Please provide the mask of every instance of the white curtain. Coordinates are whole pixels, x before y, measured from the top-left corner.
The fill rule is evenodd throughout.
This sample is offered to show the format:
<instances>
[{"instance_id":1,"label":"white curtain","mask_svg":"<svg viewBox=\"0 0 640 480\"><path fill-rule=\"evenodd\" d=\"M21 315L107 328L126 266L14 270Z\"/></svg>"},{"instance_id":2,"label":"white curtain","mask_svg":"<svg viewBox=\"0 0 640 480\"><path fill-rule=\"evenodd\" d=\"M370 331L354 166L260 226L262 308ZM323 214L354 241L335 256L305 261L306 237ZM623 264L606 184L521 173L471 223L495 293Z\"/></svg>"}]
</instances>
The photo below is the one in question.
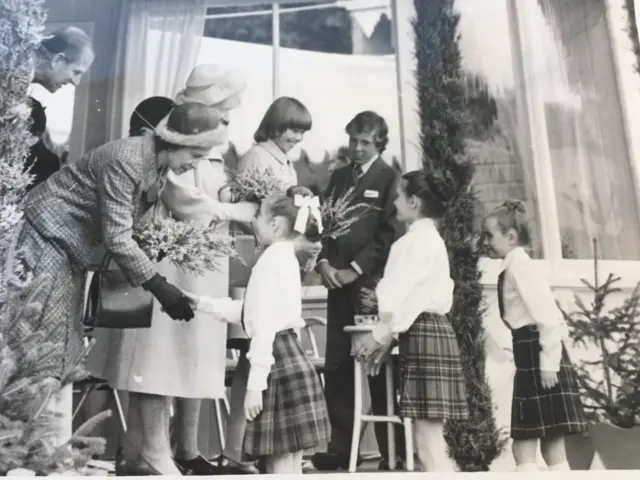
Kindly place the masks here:
<instances>
[{"instance_id":1,"label":"white curtain","mask_svg":"<svg viewBox=\"0 0 640 480\"><path fill-rule=\"evenodd\" d=\"M118 31L115 72L110 90L112 96L109 103L108 126L108 139L113 140L127 135L130 115L137 104L149 96L158 95L173 97L183 87L187 77L196 63L203 31L207 6L207 0L129 0L122 3ZM150 30L162 31L163 35L155 36L153 42L149 41ZM154 61L150 64L150 56Z\"/></svg>"}]
</instances>

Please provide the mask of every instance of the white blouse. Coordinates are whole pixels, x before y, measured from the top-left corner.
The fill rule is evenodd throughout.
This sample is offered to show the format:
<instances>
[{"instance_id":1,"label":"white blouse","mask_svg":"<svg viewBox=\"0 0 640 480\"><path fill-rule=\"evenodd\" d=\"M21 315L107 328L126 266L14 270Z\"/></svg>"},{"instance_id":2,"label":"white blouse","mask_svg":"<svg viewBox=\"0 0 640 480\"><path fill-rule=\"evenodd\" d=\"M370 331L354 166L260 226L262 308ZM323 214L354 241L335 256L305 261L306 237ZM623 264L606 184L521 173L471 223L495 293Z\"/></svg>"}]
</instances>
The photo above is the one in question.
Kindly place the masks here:
<instances>
[{"instance_id":1,"label":"white blouse","mask_svg":"<svg viewBox=\"0 0 640 480\"><path fill-rule=\"evenodd\" d=\"M216 299L204 296L200 298L196 309L210 313L229 323L240 323L243 316L245 329L251 341L247 357L251 365L247 387L251 391L264 391L267 387L267 379L275 360L273 354L273 343L277 333L289 329L299 330L305 326L302 316L302 289L298 261L295 254L293 242L284 241L275 243L266 248L253 267L246 291L244 301L227 298Z\"/></svg>"},{"instance_id":2,"label":"white blouse","mask_svg":"<svg viewBox=\"0 0 640 480\"><path fill-rule=\"evenodd\" d=\"M421 219L411 224L407 232L392 245L382 278L376 288L380 316L390 315L389 319L382 321L373 331L374 338L378 341L390 333L395 336L408 330L422 312L447 314L452 307L454 283L450 277L449 261L446 247L432 219Z\"/></svg>"},{"instance_id":3,"label":"white blouse","mask_svg":"<svg viewBox=\"0 0 640 480\"><path fill-rule=\"evenodd\" d=\"M542 349L540 353L540 369L544 371L559 372L562 349L562 340L568 337L568 328L561 312L557 305L548 282L544 279L534 262L522 247L517 247L507 254L502 263L501 270L505 272L502 293L504 310L503 319L513 329L518 329L530 325L535 325L538 329L540 336L540 342Z\"/></svg>"}]
</instances>

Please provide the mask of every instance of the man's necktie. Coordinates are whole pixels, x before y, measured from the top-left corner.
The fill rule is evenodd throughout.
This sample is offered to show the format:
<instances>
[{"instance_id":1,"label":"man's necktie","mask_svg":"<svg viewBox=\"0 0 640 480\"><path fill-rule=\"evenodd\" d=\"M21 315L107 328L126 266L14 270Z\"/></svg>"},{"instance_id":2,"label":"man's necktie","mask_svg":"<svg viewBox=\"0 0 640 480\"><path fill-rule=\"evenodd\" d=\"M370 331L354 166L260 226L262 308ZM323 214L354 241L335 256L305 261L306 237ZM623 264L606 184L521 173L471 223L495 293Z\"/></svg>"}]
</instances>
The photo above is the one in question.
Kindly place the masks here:
<instances>
[{"instance_id":1,"label":"man's necktie","mask_svg":"<svg viewBox=\"0 0 640 480\"><path fill-rule=\"evenodd\" d=\"M362 167L359 165L355 165L353 171L353 177L355 182L357 183L363 175L364 173Z\"/></svg>"}]
</instances>

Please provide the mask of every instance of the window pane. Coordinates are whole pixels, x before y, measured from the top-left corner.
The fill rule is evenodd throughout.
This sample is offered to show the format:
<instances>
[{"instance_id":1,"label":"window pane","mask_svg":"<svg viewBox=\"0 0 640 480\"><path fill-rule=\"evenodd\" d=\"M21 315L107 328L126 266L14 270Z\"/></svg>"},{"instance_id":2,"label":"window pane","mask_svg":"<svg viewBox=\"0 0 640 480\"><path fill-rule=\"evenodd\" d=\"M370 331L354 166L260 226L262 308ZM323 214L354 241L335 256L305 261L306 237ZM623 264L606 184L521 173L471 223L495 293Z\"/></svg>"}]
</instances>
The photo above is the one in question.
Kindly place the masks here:
<instances>
[{"instance_id":1,"label":"window pane","mask_svg":"<svg viewBox=\"0 0 640 480\"><path fill-rule=\"evenodd\" d=\"M461 35L460 42L463 65L467 78L467 92L471 113L471 119L467 134L468 153L476 164L474 183L480 202L477 220L479 225L483 215L510 198L520 199L527 205L532 233L531 255L536 258L542 257L536 188L526 109L524 105L524 94L522 76L514 62L517 58L508 13L506 0L495 0L490 2L474 0L457 0L456 5L461 15L459 27Z\"/></svg>"},{"instance_id":2,"label":"window pane","mask_svg":"<svg viewBox=\"0 0 640 480\"><path fill-rule=\"evenodd\" d=\"M253 135L263 115L272 101L272 19L270 2L240 7L213 7L208 9L208 16L197 64L215 64L226 68L238 70L244 74L246 81L246 90L242 93L240 106L231 112L229 129L230 149L225 157L228 167L233 168L238 155L245 153L253 144Z\"/></svg>"},{"instance_id":3,"label":"window pane","mask_svg":"<svg viewBox=\"0 0 640 480\"><path fill-rule=\"evenodd\" d=\"M526 28L527 62L533 62L535 74L529 81L537 83L538 102L543 102L546 122L546 129L551 159L564 258L593 258L592 239L598 239L601 258L613 260L640 260L640 227L629 159L605 13L607 3L603 0L539 0L535 2L519 2L519 8L526 9L521 18L526 18L529 23Z\"/></svg>"},{"instance_id":4,"label":"window pane","mask_svg":"<svg viewBox=\"0 0 640 480\"><path fill-rule=\"evenodd\" d=\"M399 115L396 82L395 58L392 37L390 0L353 0L336 2L324 6L307 2L284 6L281 13L280 94L297 98L309 109L313 119L313 128L306 135L297 153L293 151L300 182L307 185L315 184L322 188L328 180L328 163L341 164L347 161L339 150L349 142L344 127L360 111L373 110L384 117L389 127L389 143L382 157L390 164L401 161Z\"/></svg>"}]
</instances>

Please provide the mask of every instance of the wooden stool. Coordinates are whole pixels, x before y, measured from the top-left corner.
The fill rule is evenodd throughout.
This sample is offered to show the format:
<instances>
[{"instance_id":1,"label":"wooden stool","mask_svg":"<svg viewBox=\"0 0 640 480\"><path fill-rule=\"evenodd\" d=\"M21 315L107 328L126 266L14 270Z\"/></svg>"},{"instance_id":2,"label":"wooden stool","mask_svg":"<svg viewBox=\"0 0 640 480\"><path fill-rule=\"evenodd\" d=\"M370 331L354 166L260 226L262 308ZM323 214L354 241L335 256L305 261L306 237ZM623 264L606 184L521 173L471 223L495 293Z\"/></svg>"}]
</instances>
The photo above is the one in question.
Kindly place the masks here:
<instances>
[{"instance_id":1,"label":"wooden stool","mask_svg":"<svg viewBox=\"0 0 640 480\"><path fill-rule=\"evenodd\" d=\"M368 422L383 422L387 423L389 466L391 470L395 470L396 460L396 452L394 424L400 424L404 425L405 441L406 468L409 472L414 470L414 454L412 421L408 418L401 418L394 413L394 400L395 391L393 379L393 360L390 356L385 362L386 397L387 403L387 415L383 416L366 414L363 410L363 366L358 360L354 358L354 422L349 465L349 473L356 473L357 460L359 449L360 436L363 423ZM344 331L352 335L352 345L355 345L355 341L361 334L372 331L373 325L345 326ZM397 355L398 351L397 347L392 350L391 355Z\"/></svg>"}]
</instances>

